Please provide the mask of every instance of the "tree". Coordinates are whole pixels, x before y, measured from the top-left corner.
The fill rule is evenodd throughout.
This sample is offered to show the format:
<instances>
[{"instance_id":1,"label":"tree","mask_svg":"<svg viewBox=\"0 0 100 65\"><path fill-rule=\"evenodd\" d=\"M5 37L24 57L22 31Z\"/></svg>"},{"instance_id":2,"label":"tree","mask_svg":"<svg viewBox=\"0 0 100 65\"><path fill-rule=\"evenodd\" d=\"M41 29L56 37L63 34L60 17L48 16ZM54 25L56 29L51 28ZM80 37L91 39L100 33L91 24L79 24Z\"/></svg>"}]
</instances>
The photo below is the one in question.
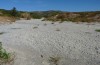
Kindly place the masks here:
<instances>
[{"instance_id":1,"label":"tree","mask_svg":"<svg viewBox=\"0 0 100 65\"><path fill-rule=\"evenodd\" d=\"M11 11L11 16L12 16L16 17L18 14L18 13L15 7L13 7L13 9Z\"/></svg>"}]
</instances>

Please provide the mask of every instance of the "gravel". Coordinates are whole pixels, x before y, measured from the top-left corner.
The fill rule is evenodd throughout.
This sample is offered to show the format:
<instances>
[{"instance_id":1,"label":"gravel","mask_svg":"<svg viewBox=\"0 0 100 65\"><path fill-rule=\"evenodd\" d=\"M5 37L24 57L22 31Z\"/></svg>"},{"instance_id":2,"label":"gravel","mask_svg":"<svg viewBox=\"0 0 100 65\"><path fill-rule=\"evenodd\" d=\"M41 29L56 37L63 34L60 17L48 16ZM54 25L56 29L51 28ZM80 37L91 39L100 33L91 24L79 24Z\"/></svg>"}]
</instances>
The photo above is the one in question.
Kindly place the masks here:
<instances>
[{"instance_id":1,"label":"gravel","mask_svg":"<svg viewBox=\"0 0 100 65\"><path fill-rule=\"evenodd\" d=\"M87 25L87 23L80 23L78 24L70 22L62 22L64 23L55 22L53 25L52 22L46 21L41 21L41 19L33 19L31 20L21 20L14 22L16 23L8 24L1 24L0 27L0 32L5 32L4 34L0 35L0 42L2 42L5 49L6 48L9 52L13 52L15 53L15 57L14 62L12 65L100 65L100 32L97 32L94 30L99 29L100 29L100 24L98 23L94 23L94 25ZM50 58L59 58L57 61L57 63L55 63L55 60ZM51 60L53 61L50 61Z\"/></svg>"}]
</instances>

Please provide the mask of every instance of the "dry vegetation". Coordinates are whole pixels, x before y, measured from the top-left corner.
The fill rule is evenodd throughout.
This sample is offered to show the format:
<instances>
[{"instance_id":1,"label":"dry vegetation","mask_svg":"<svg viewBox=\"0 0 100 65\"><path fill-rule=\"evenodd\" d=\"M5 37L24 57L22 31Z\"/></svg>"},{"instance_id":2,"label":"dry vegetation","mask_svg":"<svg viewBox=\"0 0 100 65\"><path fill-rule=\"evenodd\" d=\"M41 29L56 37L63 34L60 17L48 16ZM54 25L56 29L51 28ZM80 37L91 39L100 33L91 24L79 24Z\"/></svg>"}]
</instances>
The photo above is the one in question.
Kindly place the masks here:
<instances>
[{"instance_id":1,"label":"dry vegetation","mask_svg":"<svg viewBox=\"0 0 100 65\"><path fill-rule=\"evenodd\" d=\"M65 13L57 14L57 15L46 18L45 20L56 21L62 21L60 22L66 21L79 22L89 22L87 23L92 22L100 22L100 12L68 12L70 13L67 12Z\"/></svg>"},{"instance_id":2,"label":"dry vegetation","mask_svg":"<svg viewBox=\"0 0 100 65\"><path fill-rule=\"evenodd\" d=\"M59 23L63 23L61 22L65 21L80 22L89 22L87 23L94 22L100 22L100 11L88 12L70 12L56 11L51 10L49 11L35 11L31 12L17 11L15 7L11 10L8 10L0 9L0 21L5 22L12 22L18 19L22 18L26 20L30 20L31 18L36 19L44 18L45 19L41 21L43 21L47 20L55 22L58 21L62 21Z\"/></svg>"},{"instance_id":3,"label":"dry vegetation","mask_svg":"<svg viewBox=\"0 0 100 65\"><path fill-rule=\"evenodd\" d=\"M36 26L34 27L32 28L34 29L39 28Z\"/></svg>"},{"instance_id":4,"label":"dry vegetation","mask_svg":"<svg viewBox=\"0 0 100 65\"><path fill-rule=\"evenodd\" d=\"M28 13L21 13L21 18L24 18L26 20L30 20L31 18L30 14Z\"/></svg>"},{"instance_id":5,"label":"dry vegetation","mask_svg":"<svg viewBox=\"0 0 100 65\"><path fill-rule=\"evenodd\" d=\"M60 59L60 57L50 57L49 62L55 65L58 65L58 63Z\"/></svg>"},{"instance_id":6,"label":"dry vegetation","mask_svg":"<svg viewBox=\"0 0 100 65\"><path fill-rule=\"evenodd\" d=\"M8 53L2 46L2 42L0 42L0 65L8 64L12 65L10 64L13 60L14 62L14 56L15 58L14 54Z\"/></svg>"}]
</instances>

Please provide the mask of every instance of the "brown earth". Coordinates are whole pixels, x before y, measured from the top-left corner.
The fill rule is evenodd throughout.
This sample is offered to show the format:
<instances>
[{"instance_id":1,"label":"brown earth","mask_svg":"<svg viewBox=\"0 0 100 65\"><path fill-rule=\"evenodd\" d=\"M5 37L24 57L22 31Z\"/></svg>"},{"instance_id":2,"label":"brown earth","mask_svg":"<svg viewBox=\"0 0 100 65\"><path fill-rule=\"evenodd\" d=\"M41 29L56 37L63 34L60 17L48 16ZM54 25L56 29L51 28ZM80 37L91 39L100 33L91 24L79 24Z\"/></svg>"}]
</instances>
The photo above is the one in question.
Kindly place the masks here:
<instances>
[{"instance_id":1,"label":"brown earth","mask_svg":"<svg viewBox=\"0 0 100 65\"><path fill-rule=\"evenodd\" d=\"M10 23L15 22L15 18L13 17L4 16L0 16L0 23Z\"/></svg>"}]
</instances>

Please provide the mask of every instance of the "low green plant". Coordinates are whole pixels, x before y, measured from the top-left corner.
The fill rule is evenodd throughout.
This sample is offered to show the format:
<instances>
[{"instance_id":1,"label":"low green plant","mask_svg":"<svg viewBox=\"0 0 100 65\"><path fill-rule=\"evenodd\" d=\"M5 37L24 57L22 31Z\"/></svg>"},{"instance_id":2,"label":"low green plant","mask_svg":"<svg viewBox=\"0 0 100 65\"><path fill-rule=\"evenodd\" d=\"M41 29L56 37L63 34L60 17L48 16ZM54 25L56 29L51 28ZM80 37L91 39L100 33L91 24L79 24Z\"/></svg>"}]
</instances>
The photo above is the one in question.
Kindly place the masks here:
<instances>
[{"instance_id":1,"label":"low green plant","mask_svg":"<svg viewBox=\"0 0 100 65\"><path fill-rule=\"evenodd\" d=\"M4 32L0 32L0 35L4 34Z\"/></svg>"},{"instance_id":2,"label":"low green plant","mask_svg":"<svg viewBox=\"0 0 100 65\"><path fill-rule=\"evenodd\" d=\"M22 29L20 28L10 28L13 29Z\"/></svg>"},{"instance_id":3,"label":"low green plant","mask_svg":"<svg viewBox=\"0 0 100 65\"><path fill-rule=\"evenodd\" d=\"M60 31L59 27L58 29L57 27L56 31Z\"/></svg>"},{"instance_id":4,"label":"low green plant","mask_svg":"<svg viewBox=\"0 0 100 65\"><path fill-rule=\"evenodd\" d=\"M100 32L100 29L97 29L94 31L99 32Z\"/></svg>"},{"instance_id":5,"label":"low green plant","mask_svg":"<svg viewBox=\"0 0 100 65\"><path fill-rule=\"evenodd\" d=\"M45 26L48 24L44 23L44 27Z\"/></svg>"},{"instance_id":6,"label":"low green plant","mask_svg":"<svg viewBox=\"0 0 100 65\"><path fill-rule=\"evenodd\" d=\"M51 24L55 24L53 21Z\"/></svg>"},{"instance_id":7,"label":"low green plant","mask_svg":"<svg viewBox=\"0 0 100 65\"><path fill-rule=\"evenodd\" d=\"M33 29L39 28L37 27L33 27Z\"/></svg>"},{"instance_id":8,"label":"low green plant","mask_svg":"<svg viewBox=\"0 0 100 65\"><path fill-rule=\"evenodd\" d=\"M0 42L0 61L5 62L10 58L10 53L7 52L2 46L2 42Z\"/></svg>"}]
</instances>

